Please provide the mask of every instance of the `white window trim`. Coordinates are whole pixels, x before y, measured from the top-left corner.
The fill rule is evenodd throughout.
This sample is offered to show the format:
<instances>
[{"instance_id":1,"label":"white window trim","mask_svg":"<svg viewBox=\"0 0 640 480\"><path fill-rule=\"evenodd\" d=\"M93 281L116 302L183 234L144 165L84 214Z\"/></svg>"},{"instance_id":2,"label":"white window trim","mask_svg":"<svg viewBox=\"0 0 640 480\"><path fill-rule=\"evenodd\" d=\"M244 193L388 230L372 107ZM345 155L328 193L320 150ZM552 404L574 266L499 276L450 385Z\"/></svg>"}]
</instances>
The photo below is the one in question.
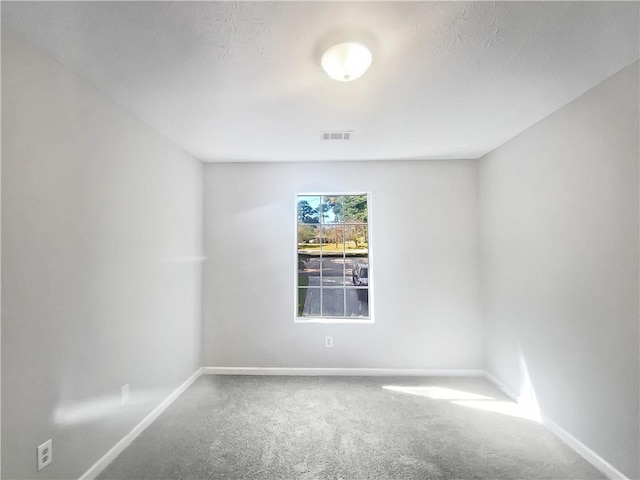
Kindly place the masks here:
<instances>
[{"instance_id":1,"label":"white window trim","mask_svg":"<svg viewBox=\"0 0 640 480\"><path fill-rule=\"evenodd\" d=\"M372 229L371 215L372 209L372 193L368 191L336 192L332 191L325 191L320 193L314 192L300 192L295 194L294 201L294 230L293 234L294 254L294 294L293 298L294 316L294 323L321 324L351 324L366 325L375 323L374 316L374 280L375 270L373 266ZM298 316L298 227L298 196L339 196L341 195L367 195L368 261L369 266L368 277L368 302L369 316L359 319L355 319L351 317L316 317L308 316L302 317Z\"/></svg>"}]
</instances>

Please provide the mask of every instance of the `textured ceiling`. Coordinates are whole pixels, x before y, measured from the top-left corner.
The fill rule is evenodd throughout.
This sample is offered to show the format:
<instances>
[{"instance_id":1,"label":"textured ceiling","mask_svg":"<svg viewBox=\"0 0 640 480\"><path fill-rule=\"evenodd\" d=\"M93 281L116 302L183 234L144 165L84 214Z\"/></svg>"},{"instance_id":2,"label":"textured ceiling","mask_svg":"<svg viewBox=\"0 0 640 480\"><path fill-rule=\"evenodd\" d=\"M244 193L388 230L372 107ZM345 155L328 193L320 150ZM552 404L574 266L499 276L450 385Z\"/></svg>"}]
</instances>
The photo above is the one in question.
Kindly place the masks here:
<instances>
[{"instance_id":1,"label":"textured ceiling","mask_svg":"<svg viewBox=\"0 0 640 480\"><path fill-rule=\"evenodd\" d=\"M639 55L639 3L627 2L2 2L2 24L17 32L85 78L171 140L203 161L342 160L478 158L636 60ZM370 70L356 82L342 83L328 79L318 64L324 48L349 38L366 42L375 56ZM352 141L322 141L320 131L353 130Z\"/></svg>"}]
</instances>

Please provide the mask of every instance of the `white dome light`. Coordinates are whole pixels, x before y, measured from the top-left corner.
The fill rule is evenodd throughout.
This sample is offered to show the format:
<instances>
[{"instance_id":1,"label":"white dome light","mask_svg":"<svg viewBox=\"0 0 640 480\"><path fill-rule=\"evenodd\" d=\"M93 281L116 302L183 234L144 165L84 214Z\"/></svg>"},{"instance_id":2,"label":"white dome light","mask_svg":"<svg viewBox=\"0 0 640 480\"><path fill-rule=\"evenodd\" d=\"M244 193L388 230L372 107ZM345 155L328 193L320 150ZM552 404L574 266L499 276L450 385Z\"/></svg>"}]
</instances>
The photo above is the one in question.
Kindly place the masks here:
<instances>
[{"instance_id":1,"label":"white dome light","mask_svg":"<svg viewBox=\"0 0 640 480\"><path fill-rule=\"evenodd\" d=\"M372 61L372 55L368 48L360 43L350 42L335 45L328 49L323 55L321 61L322 67L329 76L338 81L345 82L355 80L365 73L369 67Z\"/></svg>"}]
</instances>

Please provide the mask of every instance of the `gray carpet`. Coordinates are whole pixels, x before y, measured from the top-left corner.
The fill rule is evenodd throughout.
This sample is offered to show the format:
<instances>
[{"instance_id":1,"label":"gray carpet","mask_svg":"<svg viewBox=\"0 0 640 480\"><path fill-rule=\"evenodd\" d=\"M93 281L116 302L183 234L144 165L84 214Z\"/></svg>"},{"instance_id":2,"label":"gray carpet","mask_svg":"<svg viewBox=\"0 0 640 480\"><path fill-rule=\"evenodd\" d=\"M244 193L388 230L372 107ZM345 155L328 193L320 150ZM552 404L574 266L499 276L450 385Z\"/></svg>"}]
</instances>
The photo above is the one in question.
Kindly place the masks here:
<instances>
[{"instance_id":1,"label":"gray carpet","mask_svg":"<svg viewBox=\"0 0 640 480\"><path fill-rule=\"evenodd\" d=\"M454 403L457 399L480 398L478 404L507 401L506 397L484 379L479 378L202 376L116 459L98 478L103 479L353 479L602 479L607 478L539 424L525 419ZM398 392L384 386L408 387Z\"/></svg>"}]
</instances>

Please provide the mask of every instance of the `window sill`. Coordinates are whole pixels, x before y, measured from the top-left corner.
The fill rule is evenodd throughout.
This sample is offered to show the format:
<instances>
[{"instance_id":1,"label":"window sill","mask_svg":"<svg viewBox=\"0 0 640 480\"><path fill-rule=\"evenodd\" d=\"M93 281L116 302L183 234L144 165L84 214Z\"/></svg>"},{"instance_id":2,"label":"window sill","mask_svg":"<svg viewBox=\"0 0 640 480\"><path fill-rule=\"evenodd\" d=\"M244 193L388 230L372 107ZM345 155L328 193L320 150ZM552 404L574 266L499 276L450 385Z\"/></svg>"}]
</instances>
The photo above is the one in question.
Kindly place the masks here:
<instances>
[{"instance_id":1,"label":"window sill","mask_svg":"<svg viewBox=\"0 0 640 480\"><path fill-rule=\"evenodd\" d=\"M334 324L373 324L374 322L373 318L369 317L360 319L346 318L342 318L338 317L334 318L310 317L295 317L294 323L299 323Z\"/></svg>"}]
</instances>

